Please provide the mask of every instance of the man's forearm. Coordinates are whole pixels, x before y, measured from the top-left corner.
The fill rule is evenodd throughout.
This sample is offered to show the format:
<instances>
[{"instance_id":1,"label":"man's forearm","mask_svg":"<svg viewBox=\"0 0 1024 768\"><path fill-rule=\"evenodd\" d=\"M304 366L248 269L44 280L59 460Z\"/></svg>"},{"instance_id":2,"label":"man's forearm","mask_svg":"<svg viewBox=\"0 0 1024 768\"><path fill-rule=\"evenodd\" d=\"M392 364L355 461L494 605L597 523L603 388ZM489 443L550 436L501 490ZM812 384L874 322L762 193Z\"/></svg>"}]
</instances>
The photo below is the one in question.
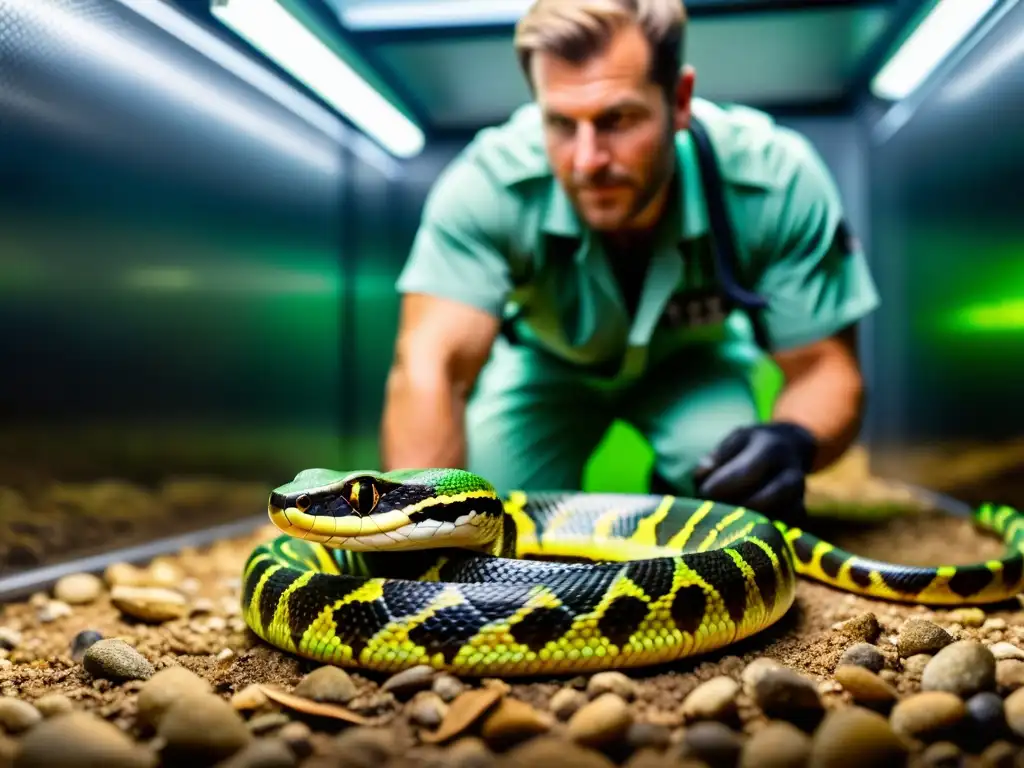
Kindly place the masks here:
<instances>
[{"instance_id":1,"label":"man's forearm","mask_svg":"<svg viewBox=\"0 0 1024 768\"><path fill-rule=\"evenodd\" d=\"M448 467L461 468L465 466L466 456L464 425L465 398L443 375L414 377L404 368L396 367L388 377L385 407L382 422L382 468L386 471L403 468Z\"/></svg>"},{"instance_id":2,"label":"man's forearm","mask_svg":"<svg viewBox=\"0 0 1024 768\"><path fill-rule=\"evenodd\" d=\"M822 470L839 458L852 444L860 429L863 410L863 389L862 378L855 364L839 356L831 356L815 362L789 379L776 404L772 420L797 424L808 430L818 441L818 449L812 471Z\"/></svg>"}]
</instances>

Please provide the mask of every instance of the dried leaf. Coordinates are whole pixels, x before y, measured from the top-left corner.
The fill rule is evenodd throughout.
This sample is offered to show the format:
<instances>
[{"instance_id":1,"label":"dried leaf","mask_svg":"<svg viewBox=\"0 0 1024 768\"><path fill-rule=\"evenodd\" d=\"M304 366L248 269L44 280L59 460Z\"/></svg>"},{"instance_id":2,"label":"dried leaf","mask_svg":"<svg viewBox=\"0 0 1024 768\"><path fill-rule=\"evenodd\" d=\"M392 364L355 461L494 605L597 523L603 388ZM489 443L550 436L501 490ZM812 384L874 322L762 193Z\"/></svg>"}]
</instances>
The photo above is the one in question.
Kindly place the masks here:
<instances>
[{"instance_id":1,"label":"dried leaf","mask_svg":"<svg viewBox=\"0 0 1024 768\"><path fill-rule=\"evenodd\" d=\"M488 687L466 691L461 694L451 702L445 717L437 731L430 733L422 733L420 737L423 742L434 744L444 742L461 733L472 725L498 702L502 699L503 695L502 691L492 687Z\"/></svg>"},{"instance_id":2,"label":"dried leaf","mask_svg":"<svg viewBox=\"0 0 1024 768\"><path fill-rule=\"evenodd\" d=\"M360 725L366 725L374 722L340 705L318 702L288 693L276 688L265 685L259 685L260 690L270 699L286 707L302 713L314 716L325 717Z\"/></svg>"}]
</instances>

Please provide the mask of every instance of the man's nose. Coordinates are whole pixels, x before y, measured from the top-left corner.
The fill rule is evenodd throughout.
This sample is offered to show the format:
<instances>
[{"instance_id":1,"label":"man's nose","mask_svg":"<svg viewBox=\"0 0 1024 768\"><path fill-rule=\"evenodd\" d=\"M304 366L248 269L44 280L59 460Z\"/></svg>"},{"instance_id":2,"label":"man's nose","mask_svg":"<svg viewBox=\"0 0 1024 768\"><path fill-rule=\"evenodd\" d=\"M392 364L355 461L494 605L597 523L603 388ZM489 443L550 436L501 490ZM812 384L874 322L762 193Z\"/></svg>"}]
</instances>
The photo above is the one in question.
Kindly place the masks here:
<instances>
[{"instance_id":1,"label":"man's nose","mask_svg":"<svg viewBox=\"0 0 1024 768\"><path fill-rule=\"evenodd\" d=\"M590 178L608 162L607 153L601 145L593 126L585 124L579 124L575 141L574 168L575 174L583 178Z\"/></svg>"}]
</instances>

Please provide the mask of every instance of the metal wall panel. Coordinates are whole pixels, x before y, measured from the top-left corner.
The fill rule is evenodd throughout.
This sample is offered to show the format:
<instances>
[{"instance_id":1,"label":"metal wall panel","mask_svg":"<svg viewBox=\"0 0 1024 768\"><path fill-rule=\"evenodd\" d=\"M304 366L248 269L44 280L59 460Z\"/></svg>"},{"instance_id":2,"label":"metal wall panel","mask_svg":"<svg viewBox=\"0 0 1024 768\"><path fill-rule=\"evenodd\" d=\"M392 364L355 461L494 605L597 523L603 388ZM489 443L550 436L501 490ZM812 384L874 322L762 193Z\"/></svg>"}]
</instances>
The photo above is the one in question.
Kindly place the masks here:
<instances>
[{"instance_id":1,"label":"metal wall panel","mask_svg":"<svg viewBox=\"0 0 1024 768\"><path fill-rule=\"evenodd\" d=\"M343 185L349 167L362 163L338 141L158 27L111 0L0 0L0 358L5 364L0 389L0 572L241 516L265 515L266 490L308 465L346 466L340 360L352 356L342 346L343 263L353 255L343 248Z\"/></svg>"},{"instance_id":2,"label":"metal wall panel","mask_svg":"<svg viewBox=\"0 0 1024 768\"><path fill-rule=\"evenodd\" d=\"M874 251L883 297L873 336L878 376L873 388L870 434L886 459L878 461L880 471L914 479L974 500L994 496L1024 504L1024 295L1024 235L1020 187L1024 166L1024 56L1024 6L1017 6L933 88L874 122L870 172Z\"/></svg>"}]
</instances>

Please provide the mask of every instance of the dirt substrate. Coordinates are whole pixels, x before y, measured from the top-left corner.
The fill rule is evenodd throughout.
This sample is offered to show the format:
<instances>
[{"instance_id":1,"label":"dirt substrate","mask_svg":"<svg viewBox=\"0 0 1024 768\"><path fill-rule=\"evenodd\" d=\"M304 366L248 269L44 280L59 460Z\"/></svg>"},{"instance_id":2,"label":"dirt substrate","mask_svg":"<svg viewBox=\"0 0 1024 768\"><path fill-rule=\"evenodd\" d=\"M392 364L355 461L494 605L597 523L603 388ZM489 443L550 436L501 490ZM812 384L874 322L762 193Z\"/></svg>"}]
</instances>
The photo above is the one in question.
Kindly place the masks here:
<instances>
[{"instance_id":1,"label":"dirt substrate","mask_svg":"<svg viewBox=\"0 0 1024 768\"><path fill-rule=\"evenodd\" d=\"M801 581L796 605L779 625L726 651L656 669L551 680L474 680L414 672L401 678L322 669L274 650L247 632L238 609L240 569L252 545L274 533L268 526L250 537L159 560L144 572L125 565L108 569L104 579L71 578L50 593L2 608L0 624L0 768L36 766L297 766L460 765L607 766L938 765L1014 765L1024 737L1024 693L1010 695L1024 684L1024 611L1017 602L980 611L931 610L864 599ZM853 532L829 532L850 550L907 563L965 563L999 555L1002 546L961 520L912 517ZM127 592L112 602L111 587L116 584L163 588L171 593ZM147 622L130 617L148 611Z\"/></svg>"}]
</instances>

